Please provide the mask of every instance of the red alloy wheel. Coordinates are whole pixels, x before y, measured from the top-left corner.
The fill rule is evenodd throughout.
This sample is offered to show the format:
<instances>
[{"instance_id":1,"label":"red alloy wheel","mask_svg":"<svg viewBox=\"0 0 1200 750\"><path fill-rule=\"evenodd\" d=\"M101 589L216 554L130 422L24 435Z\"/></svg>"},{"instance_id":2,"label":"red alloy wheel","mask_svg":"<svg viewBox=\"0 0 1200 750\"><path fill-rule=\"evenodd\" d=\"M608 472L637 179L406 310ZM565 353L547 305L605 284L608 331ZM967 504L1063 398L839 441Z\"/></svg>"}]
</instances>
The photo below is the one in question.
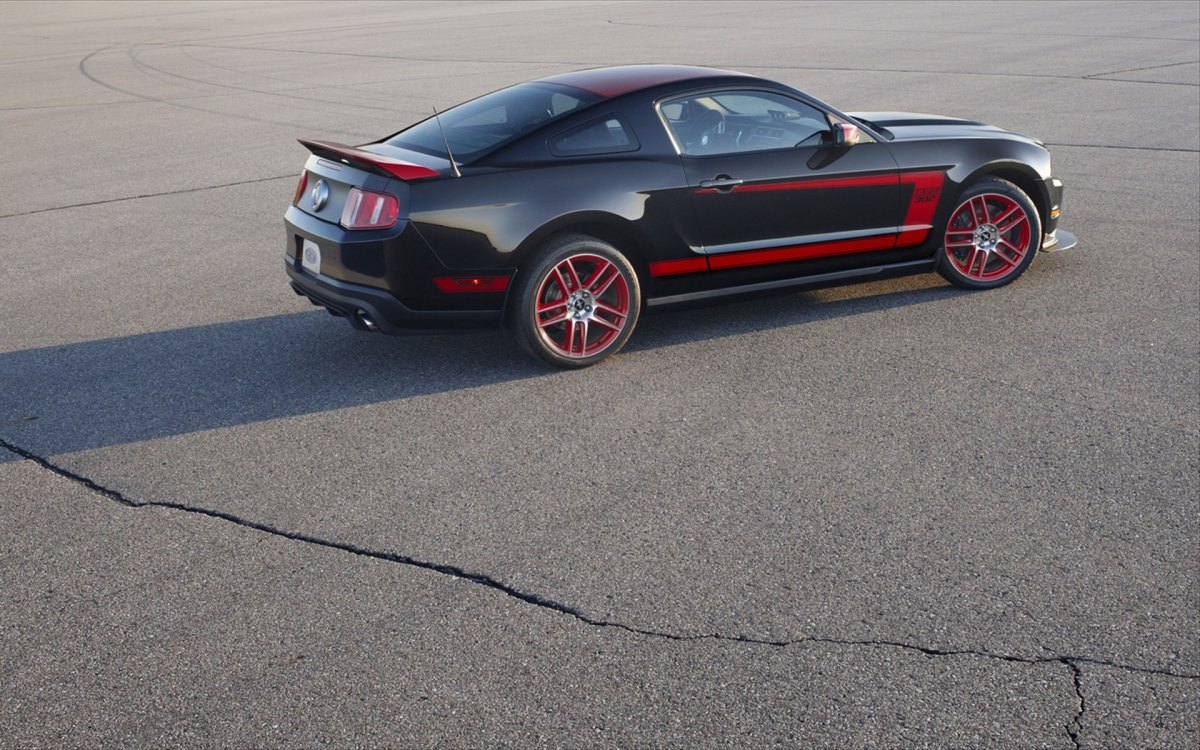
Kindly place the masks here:
<instances>
[{"instance_id":1,"label":"red alloy wheel","mask_svg":"<svg viewBox=\"0 0 1200 750\"><path fill-rule=\"evenodd\" d=\"M597 355L615 342L626 326L630 312L629 282L618 267L606 258L590 253L581 253L567 257L555 265L543 278L537 292L534 316L539 336L552 350L565 357L580 359Z\"/></svg>"},{"instance_id":2,"label":"red alloy wheel","mask_svg":"<svg viewBox=\"0 0 1200 750\"><path fill-rule=\"evenodd\" d=\"M957 208L948 225L944 245L947 259L957 271L970 280L978 282L995 282L1017 272L1031 249L1031 223L1025 209L1010 197L997 193L985 193L968 198Z\"/></svg>"}]
</instances>

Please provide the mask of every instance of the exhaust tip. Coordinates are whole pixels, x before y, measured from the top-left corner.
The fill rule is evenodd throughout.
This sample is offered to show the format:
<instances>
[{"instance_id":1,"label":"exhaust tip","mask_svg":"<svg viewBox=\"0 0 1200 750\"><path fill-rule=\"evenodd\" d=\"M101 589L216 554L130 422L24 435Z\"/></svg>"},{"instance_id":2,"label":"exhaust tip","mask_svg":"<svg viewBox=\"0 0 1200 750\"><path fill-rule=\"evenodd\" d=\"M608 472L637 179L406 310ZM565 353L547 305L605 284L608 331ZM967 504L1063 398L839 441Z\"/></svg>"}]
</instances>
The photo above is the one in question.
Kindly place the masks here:
<instances>
[{"instance_id":1,"label":"exhaust tip","mask_svg":"<svg viewBox=\"0 0 1200 750\"><path fill-rule=\"evenodd\" d=\"M359 323L368 331L378 331L378 326L366 311L360 309L356 311L355 316Z\"/></svg>"}]
</instances>

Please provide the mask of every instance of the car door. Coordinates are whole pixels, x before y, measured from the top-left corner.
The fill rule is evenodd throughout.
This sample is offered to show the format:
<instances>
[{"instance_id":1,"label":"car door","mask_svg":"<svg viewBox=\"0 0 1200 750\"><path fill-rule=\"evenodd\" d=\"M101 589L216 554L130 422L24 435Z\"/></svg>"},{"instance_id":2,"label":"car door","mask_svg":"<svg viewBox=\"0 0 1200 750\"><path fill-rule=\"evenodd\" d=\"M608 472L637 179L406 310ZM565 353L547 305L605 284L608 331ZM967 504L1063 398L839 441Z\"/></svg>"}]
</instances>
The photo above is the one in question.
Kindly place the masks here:
<instances>
[{"instance_id":1,"label":"car door","mask_svg":"<svg viewBox=\"0 0 1200 750\"><path fill-rule=\"evenodd\" d=\"M900 210L900 182L896 164L886 146L862 132L859 143L835 143L837 118L799 99L774 91L747 89L696 92L661 102L658 108L679 151L691 193L701 246L693 249L707 256L711 270L840 256L891 248L894 244ZM790 267L780 272L794 274L797 269Z\"/></svg>"}]
</instances>

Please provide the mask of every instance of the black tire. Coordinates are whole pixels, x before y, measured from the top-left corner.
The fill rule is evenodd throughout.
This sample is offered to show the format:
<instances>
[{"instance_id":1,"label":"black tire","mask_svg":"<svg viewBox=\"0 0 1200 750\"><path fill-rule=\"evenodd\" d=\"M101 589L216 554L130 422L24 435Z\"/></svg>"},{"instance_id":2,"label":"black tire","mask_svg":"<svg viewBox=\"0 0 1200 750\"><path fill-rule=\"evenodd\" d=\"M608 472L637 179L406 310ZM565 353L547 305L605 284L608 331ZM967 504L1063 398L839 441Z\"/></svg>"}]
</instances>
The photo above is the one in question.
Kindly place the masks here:
<instances>
[{"instance_id":1,"label":"black tire","mask_svg":"<svg viewBox=\"0 0 1200 750\"><path fill-rule=\"evenodd\" d=\"M627 258L608 243L590 236L567 234L555 237L523 263L510 297L509 325L520 345L530 353L555 366L566 368L587 367L619 351L635 329L641 306L641 293L637 275Z\"/></svg>"},{"instance_id":2,"label":"black tire","mask_svg":"<svg viewBox=\"0 0 1200 750\"><path fill-rule=\"evenodd\" d=\"M946 225L938 255L937 270L946 280L960 287L971 289L990 289L1010 283L1020 276L1033 260L1042 242L1042 230L1040 217L1032 201L1019 187L1004 179L990 177L979 180L963 191Z\"/></svg>"}]
</instances>

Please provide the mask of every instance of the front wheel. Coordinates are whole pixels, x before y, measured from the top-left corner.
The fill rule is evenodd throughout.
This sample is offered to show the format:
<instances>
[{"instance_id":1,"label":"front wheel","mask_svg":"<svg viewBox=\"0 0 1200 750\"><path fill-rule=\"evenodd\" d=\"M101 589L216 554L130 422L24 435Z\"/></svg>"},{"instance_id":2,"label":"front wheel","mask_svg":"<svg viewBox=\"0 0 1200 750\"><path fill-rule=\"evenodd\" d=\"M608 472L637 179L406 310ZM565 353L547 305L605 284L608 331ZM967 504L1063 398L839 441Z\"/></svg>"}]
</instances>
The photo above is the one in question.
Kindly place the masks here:
<instances>
[{"instance_id":1,"label":"front wheel","mask_svg":"<svg viewBox=\"0 0 1200 750\"><path fill-rule=\"evenodd\" d=\"M581 235L565 235L555 239L533 256L520 272L514 292L511 322L516 338L525 349L549 363L566 368L587 367L615 353L626 343L637 322L641 303L640 285L632 265L616 248L598 239Z\"/></svg>"},{"instance_id":2,"label":"front wheel","mask_svg":"<svg viewBox=\"0 0 1200 750\"><path fill-rule=\"evenodd\" d=\"M1028 196L1012 182L996 178L987 178L976 183L964 191L946 227L943 246L939 252L938 272L946 279L959 287L975 289L994 288L1011 282L1021 275L1033 260L1042 238L1040 217Z\"/></svg>"}]
</instances>

